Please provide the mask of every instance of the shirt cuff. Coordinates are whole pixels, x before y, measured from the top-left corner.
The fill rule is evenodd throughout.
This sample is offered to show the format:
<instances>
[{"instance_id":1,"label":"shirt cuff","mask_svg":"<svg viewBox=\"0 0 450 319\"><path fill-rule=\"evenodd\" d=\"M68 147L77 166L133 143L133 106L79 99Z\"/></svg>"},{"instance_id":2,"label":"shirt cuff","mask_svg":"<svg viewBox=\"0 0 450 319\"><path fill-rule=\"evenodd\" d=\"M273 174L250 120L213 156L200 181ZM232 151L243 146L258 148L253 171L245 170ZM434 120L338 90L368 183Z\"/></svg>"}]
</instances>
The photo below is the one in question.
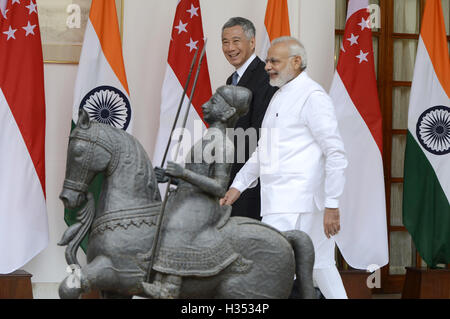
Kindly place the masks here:
<instances>
[{"instance_id":1,"label":"shirt cuff","mask_svg":"<svg viewBox=\"0 0 450 319\"><path fill-rule=\"evenodd\" d=\"M328 208L339 208L339 200L335 199L326 199L325 202L325 207Z\"/></svg>"},{"instance_id":2,"label":"shirt cuff","mask_svg":"<svg viewBox=\"0 0 450 319\"><path fill-rule=\"evenodd\" d=\"M246 190L247 187L241 182L237 181L234 181L230 187L230 188L234 188L238 190L241 193Z\"/></svg>"}]
</instances>

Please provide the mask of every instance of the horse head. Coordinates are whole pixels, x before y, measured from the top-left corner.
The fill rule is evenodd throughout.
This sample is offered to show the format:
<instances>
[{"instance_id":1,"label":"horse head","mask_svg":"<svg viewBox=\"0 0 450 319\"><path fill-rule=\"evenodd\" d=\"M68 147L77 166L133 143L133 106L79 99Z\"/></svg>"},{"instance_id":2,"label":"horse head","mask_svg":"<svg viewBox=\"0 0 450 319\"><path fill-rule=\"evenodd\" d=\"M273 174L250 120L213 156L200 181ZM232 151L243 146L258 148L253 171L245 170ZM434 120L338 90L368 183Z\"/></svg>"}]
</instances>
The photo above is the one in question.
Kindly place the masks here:
<instances>
[{"instance_id":1,"label":"horse head","mask_svg":"<svg viewBox=\"0 0 450 319\"><path fill-rule=\"evenodd\" d=\"M97 174L104 171L107 175L111 174L117 164L117 146L108 139L103 133L99 124L91 121L88 114L85 110L81 109L76 127L72 131L70 135L67 156L66 172L63 189L59 197L63 202L65 207L70 209L78 207L85 203L89 185Z\"/></svg>"}]
</instances>

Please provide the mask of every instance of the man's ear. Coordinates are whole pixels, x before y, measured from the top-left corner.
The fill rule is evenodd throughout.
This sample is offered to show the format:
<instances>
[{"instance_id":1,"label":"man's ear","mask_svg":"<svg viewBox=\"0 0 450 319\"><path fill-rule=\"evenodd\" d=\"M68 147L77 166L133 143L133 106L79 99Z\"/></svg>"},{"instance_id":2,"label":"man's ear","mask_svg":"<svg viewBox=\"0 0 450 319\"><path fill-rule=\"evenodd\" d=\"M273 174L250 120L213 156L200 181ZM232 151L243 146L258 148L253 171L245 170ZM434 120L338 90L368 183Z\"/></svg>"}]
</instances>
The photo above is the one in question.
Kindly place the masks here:
<instances>
[{"instance_id":1,"label":"man's ear","mask_svg":"<svg viewBox=\"0 0 450 319\"><path fill-rule=\"evenodd\" d=\"M295 56L293 60L294 65L294 69L299 70L301 69L302 59L300 56Z\"/></svg>"},{"instance_id":2,"label":"man's ear","mask_svg":"<svg viewBox=\"0 0 450 319\"><path fill-rule=\"evenodd\" d=\"M253 51L255 50L256 45L256 41L254 37L250 39L250 45Z\"/></svg>"},{"instance_id":3,"label":"man's ear","mask_svg":"<svg viewBox=\"0 0 450 319\"><path fill-rule=\"evenodd\" d=\"M222 120L225 122L229 120L236 112L236 109L234 107L230 107L229 109L224 112L222 116Z\"/></svg>"}]
</instances>

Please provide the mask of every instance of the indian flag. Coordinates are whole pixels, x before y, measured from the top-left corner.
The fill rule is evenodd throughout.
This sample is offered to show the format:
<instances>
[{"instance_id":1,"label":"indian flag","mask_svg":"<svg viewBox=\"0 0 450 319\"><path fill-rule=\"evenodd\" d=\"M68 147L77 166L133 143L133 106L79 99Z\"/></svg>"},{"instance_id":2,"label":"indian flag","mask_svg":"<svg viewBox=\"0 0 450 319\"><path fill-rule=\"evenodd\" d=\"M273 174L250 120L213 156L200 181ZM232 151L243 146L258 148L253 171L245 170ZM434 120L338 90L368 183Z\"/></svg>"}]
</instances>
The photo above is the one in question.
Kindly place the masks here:
<instances>
[{"instance_id":1,"label":"indian flag","mask_svg":"<svg viewBox=\"0 0 450 319\"><path fill-rule=\"evenodd\" d=\"M265 60L271 41L278 37L290 35L290 29L288 9L287 0L268 0L265 17L263 33L263 39L260 53L259 55L263 61Z\"/></svg>"},{"instance_id":2,"label":"indian flag","mask_svg":"<svg viewBox=\"0 0 450 319\"><path fill-rule=\"evenodd\" d=\"M78 120L78 113L81 108L85 109L92 120L119 128L131 133L132 127L132 112L129 95L129 90L125 70L115 1L107 0L92 0L89 17L86 28L74 92L72 129ZM98 198L103 178L99 176L92 183L89 191L93 193L95 198ZM66 209L65 220L70 225L76 221L76 212Z\"/></svg>"},{"instance_id":3,"label":"indian flag","mask_svg":"<svg viewBox=\"0 0 450 319\"><path fill-rule=\"evenodd\" d=\"M408 128L405 158L404 175L403 220L405 226L411 235L419 253L428 265L433 267L440 263L450 263L450 207L449 203L450 195L450 61L447 43L443 13L440 0L428 0L425 7L418 47L417 55L411 92L408 119Z\"/></svg>"}]
</instances>

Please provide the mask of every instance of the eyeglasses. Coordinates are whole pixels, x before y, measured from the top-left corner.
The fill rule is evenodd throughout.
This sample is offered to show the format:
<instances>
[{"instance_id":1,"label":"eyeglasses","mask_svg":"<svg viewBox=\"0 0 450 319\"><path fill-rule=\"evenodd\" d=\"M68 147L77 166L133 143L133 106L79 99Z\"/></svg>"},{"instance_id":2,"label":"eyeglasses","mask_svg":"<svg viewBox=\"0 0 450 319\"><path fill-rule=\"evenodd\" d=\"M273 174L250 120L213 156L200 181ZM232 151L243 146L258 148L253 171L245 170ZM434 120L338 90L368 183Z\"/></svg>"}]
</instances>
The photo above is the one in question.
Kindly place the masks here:
<instances>
[{"instance_id":1,"label":"eyeglasses","mask_svg":"<svg viewBox=\"0 0 450 319\"><path fill-rule=\"evenodd\" d=\"M281 63L282 59L271 58L267 58L266 60L265 58L265 63L267 64L269 63L273 65L277 65L277 64ZM290 59L288 58L299 56L297 55L291 55L286 58L286 59Z\"/></svg>"}]
</instances>

